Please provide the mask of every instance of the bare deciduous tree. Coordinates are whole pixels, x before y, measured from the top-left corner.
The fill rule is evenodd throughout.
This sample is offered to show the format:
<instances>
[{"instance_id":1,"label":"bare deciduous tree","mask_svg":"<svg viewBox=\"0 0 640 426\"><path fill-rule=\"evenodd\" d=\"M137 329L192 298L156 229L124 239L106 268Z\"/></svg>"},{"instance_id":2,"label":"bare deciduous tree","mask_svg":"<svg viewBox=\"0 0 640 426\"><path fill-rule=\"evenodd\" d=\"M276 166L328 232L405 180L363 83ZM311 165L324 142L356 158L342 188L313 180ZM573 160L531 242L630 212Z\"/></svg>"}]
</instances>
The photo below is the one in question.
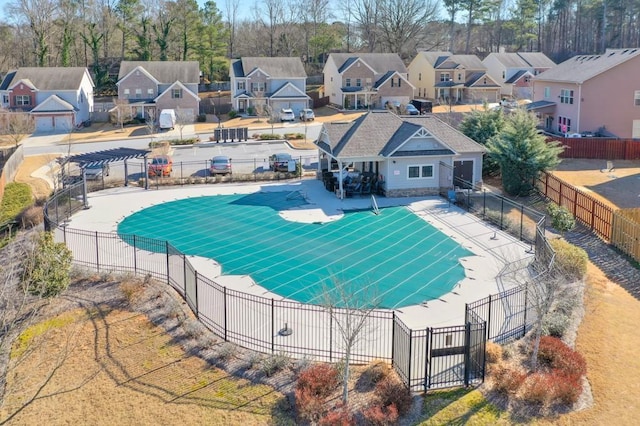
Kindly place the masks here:
<instances>
[{"instance_id":1,"label":"bare deciduous tree","mask_svg":"<svg viewBox=\"0 0 640 426\"><path fill-rule=\"evenodd\" d=\"M35 124L32 116L26 112L5 112L0 120L1 125L0 132L6 135L16 146L26 137L35 131Z\"/></svg>"},{"instance_id":2,"label":"bare deciduous tree","mask_svg":"<svg viewBox=\"0 0 640 426\"><path fill-rule=\"evenodd\" d=\"M350 281L342 281L332 278L332 285L323 285L319 299L321 304L329 314L338 332L341 348L344 352L344 369L342 373L342 399L345 405L348 401L351 356L358 343L362 341L370 325L368 320L373 312L379 305L380 298L372 292L376 287Z\"/></svg>"},{"instance_id":3,"label":"bare deciduous tree","mask_svg":"<svg viewBox=\"0 0 640 426\"><path fill-rule=\"evenodd\" d=\"M176 116L176 125L179 131L181 141L183 138L183 133L185 126L189 124L193 124L194 120L193 113L191 110L187 110L179 107L175 110Z\"/></svg>"},{"instance_id":4,"label":"bare deciduous tree","mask_svg":"<svg viewBox=\"0 0 640 426\"><path fill-rule=\"evenodd\" d=\"M114 101L115 107L113 111L114 113L113 121L123 130L124 128L124 123L129 121L133 118L131 108L129 103L126 99L114 98L113 103Z\"/></svg>"}]
</instances>

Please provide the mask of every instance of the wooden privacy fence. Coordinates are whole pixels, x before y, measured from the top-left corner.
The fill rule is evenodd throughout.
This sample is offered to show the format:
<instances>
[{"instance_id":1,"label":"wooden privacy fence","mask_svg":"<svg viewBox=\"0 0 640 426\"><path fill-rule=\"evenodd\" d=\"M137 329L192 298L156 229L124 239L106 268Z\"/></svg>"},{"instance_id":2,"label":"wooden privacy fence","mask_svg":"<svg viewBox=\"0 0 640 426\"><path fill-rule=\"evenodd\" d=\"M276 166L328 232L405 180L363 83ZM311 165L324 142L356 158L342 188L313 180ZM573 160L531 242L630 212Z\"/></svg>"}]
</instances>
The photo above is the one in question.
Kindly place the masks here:
<instances>
[{"instance_id":1,"label":"wooden privacy fence","mask_svg":"<svg viewBox=\"0 0 640 426\"><path fill-rule=\"evenodd\" d=\"M640 262L640 208L633 208L631 209L621 209L614 212L613 221L611 243L613 245L629 256Z\"/></svg>"},{"instance_id":2,"label":"wooden privacy fence","mask_svg":"<svg viewBox=\"0 0 640 426\"><path fill-rule=\"evenodd\" d=\"M566 208L572 213L575 218L595 232L598 236L607 241L611 241L613 218L614 209L606 205L592 196L583 192L577 188L558 178L551 174L543 172L536 182L536 188L545 196L558 205Z\"/></svg>"},{"instance_id":3,"label":"wooden privacy fence","mask_svg":"<svg viewBox=\"0 0 640 426\"><path fill-rule=\"evenodd\" d=\"M601 159L608 160L635 160L640 159L640 140L628 139L598 138L569 138L554 136L549 136L547 141L558 141L565 147L565 151L559 157L564 158Z\"/></svg>"},{"instance_id":4,"label":"wooden privacy fence","mask_svg":"<svg viewBox=\"0 0 640 426\"><path fill-rule=\"evenodd\" d=\"M536 188L545 196L557 204L563 206L569 210L575 218L588 227L601 238L617 248L640 263L640 208L626 209L616 209L608 206L586 193L551 174L542 173L536 183Z\"/></svg>"}]
</instances>

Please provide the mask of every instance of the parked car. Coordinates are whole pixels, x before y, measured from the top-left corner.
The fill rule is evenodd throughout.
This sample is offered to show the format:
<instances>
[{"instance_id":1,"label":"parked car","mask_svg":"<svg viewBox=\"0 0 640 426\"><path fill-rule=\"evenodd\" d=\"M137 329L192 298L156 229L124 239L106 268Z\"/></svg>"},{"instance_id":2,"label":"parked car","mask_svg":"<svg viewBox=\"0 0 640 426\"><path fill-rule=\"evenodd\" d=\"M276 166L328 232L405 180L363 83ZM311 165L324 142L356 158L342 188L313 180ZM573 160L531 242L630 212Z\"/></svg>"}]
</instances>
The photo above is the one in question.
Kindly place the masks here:
<instances>
[{"instance_id":1,"label":"parked car","mask_svg":"<svg viewBox=\"0 0 640 426\"><path fill-rule=\"evenodd\" d=\"M160 155L152 158L152 159L148 166L148 177L165 176L170 176L172 169L172 158L167 155Z\"/></svg>"},{"instance_id":2,"label":"parked car","mask_svg":"<svg viewBox=\"0 0 640 426\"><path fill-rule=\"evenodd\" d=\"M85 167L85 175L87 180L96 180L100 179L104 176L109 176L109 164L93 164Z\"/></svg>"},{"instance_id":3,"label":"parked car","mask_svg":"<svg viewBox=\"0 0 640 426\"><path fill-rule=\"evenodd\" d=\"M302 109L300 112L300 120L303 121L314 121L315 117L314 111L311 109Z\"/></svg>"},{"instance_id":4,"label":"parked car","mask_svg":"<svg viewBox=\"0 0 640 426\"><path fill-rule=\"evenodd\" d=\"M420 113L420 111L412 104L407 104L406 106L406 110L407 114L412 115L419 115Z\"/></svg>"},{"instance_id":5,"label":"parked car","mask_svg":"<svg viewBox=\"0 0 640 426\"><path fill-rule=\"evenodd\" d=\"M226 175L232 173L232 168L231 159L227 156L216 156L212 158L209 171L210 171L210 175L222 174Z\"/></svg>"},{"instance_id":6,"label":"parked car","mask_svg":"<svg viewBox=\"0 0 640 426\"><path fill-rule=\"evenodd\" d=\"M292 109L288 108L282 108L280 112L280 121L282 122L287 121L291 121L291 122L295 121L295 116Z\"/></svg>"},{"instance_id":7,"label":"parked car","mask_svg":"<svg viewBox=\"0 0 640 426\"><path fill-rule=\"evenodd\" d=\"M290 154L286 153L279 153L269 156L269 166L270 170L275 171L282 171L287 172L289 169L289 162L294 161Z\"/></svg>"}]
</instances>

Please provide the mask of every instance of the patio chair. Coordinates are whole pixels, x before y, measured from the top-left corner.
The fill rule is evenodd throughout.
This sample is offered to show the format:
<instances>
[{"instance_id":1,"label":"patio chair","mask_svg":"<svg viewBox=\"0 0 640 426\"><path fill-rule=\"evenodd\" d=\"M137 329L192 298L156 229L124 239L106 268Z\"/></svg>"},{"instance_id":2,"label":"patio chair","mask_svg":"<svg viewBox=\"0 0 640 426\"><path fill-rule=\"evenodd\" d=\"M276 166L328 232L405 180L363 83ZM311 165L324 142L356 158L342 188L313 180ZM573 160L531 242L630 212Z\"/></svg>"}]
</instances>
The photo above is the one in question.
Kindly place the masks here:
<instances>
[{"instance_id":1,"label":"patio chair","mask_svg":"<svg viewBox=\"0 0 640 426\"><path fill-rule=\"evenodd\" d=\"M605 173L612 172L615 168L613 164L613 161L607 161L606 168L604 169L600 169L601 173Z\"/></svg>"}]
</instances>

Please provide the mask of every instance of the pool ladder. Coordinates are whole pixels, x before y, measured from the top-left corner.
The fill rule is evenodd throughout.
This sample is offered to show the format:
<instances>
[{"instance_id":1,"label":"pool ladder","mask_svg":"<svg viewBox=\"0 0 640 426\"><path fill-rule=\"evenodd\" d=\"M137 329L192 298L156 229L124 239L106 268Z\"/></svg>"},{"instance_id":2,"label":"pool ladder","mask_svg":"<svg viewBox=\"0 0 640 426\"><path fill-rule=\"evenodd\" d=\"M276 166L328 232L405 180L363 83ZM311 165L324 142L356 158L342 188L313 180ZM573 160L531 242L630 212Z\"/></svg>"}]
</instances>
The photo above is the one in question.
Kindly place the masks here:
<instances>
[{"instance_id":1,"label":"pool ladder","mask_svg":"<svg viewBox=\"0 0 640 426\"><path fill-rule=\"evenodd\" d=\"M378 205L374 195L372 193L371 198L371 204L372 210L374 214L379 215L380 213Z\"/></svg>"}]
</instances>

